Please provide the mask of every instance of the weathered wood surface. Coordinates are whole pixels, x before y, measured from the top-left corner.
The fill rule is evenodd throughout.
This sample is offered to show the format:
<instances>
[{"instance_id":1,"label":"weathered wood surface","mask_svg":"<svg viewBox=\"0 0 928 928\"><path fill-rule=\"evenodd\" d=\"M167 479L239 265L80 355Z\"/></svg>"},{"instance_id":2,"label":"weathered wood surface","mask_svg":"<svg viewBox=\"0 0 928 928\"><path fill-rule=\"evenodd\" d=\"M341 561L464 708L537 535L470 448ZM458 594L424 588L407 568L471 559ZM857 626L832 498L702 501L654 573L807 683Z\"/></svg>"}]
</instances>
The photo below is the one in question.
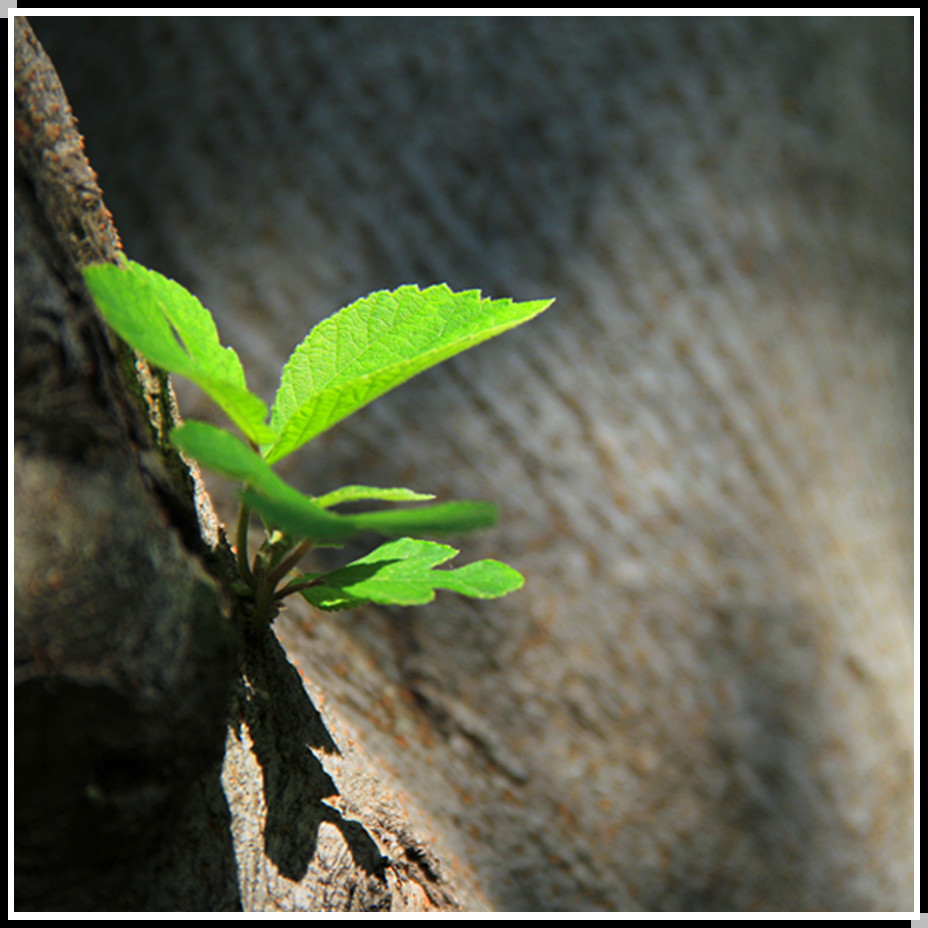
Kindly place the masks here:
<instances>
[{"instance_id":1,"label":"weathered wood surface","mask_svg":"<svg viewBox=\"0 0 928 928\"><path fill-rule=\"evenodd\" d=\"M530 578L523 593L479 605L449 596L422 610L367 610L329 619L291 609L276 626L291 659L352 725L378 765L432 816L435 845L472 870L477 891L493 909L910 909L912 898L912 440L912 29L910 20L73 20L32 23L59 68L129 254L185 282L214 310L225 339L242 351L254 385L270 397L283 358L313 322L370 289L411 282L482 288L487 294L559 299L542 319L420 378L318 441L292 475L315 492L349 482L394 484L501 503L502 527L462 543L465 556L503 555Z\"/></svg>"}]
</instances>

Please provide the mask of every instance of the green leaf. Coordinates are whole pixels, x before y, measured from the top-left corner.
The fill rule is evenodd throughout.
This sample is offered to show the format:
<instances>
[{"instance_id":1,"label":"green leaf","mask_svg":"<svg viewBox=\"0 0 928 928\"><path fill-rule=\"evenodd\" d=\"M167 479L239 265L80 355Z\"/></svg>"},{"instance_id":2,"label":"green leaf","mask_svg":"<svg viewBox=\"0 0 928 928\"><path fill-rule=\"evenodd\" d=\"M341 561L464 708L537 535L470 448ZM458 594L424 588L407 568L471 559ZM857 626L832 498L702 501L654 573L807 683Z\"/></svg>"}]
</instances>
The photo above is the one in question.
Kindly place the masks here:
<instances>
[{"instance_id":1,"label":"green leaf","mask_svg":"<svg viewBox=\"0 0 928 928\"><path fill-rule=\"evenodd\" d=\"M153 364L168 371L188 378L202 388L226 413L254 444L267 444L276 440L276 432L266 424L268 409L263 401L247 389L245 377L239 358L233 349L222 346L212 316L195 297L179 284L132 261L126 261L125 266L98 264L84 268L84 278L94 300L109 325L131 346Z\"/></svg>"},{"instance_id":2,"label":"green leaf","mask_svg":"<svg viewBox=\"0 0 928 928\"><path fill-rule=\"evenodd\" d=\"M498 508L490 503L479 501L462 501L456 500L412 509L390 509L342 516L343 519L349 520L360 529L376 532L385 535L423 534L430 535L464 532L494 526L498 519Z\"/></svg>"},{"instance_id":3,"label":"green leaf","mask_svg":"<svg viewBox=\"0 0 928 928\"><path fill-rule=\"evenodd\" d=\"M433 601L436 589L446 589L468 596L482 598L497 598L522 587L524 579L516 570L498 561L482 560L457 569L434 569L459 554L457 550L446 545L409 538L402 538L385 544L363 557L329 574L307 574L293 582L315 582L300 593L312 604L326 610L349 608L372 602L401 605L417 605Z\"/></svg>"},{"instance_id":4,"label":"green leaf","mask_svg":"<svg viewBox=\"0 0 928 928\"><path fill-rule=\"evenodd\" d=\"M205 423L189 421L171 431L171 441L182 451L195 459L203 466L219 474L246 483L246 488L242 495L248 505L263 515L268 523L299 537L304 537L323 542L336 542L345 540L357 534L359 529L342 517L328 512L290 486L273 471L267 461L230 433Z\"/></svg>"},{"instance_id":5,"label":"green leaf","mask_svg":"<svg viewBox=\"0 0 928 928\"><path fill-rule=\"evenodd\" d=\"M379 488L356 485L349 485L315 498L316 504L324 508L329 508L342 503L366 500L373 500L395 502L423 501L434 498L434 494L420 493L404 488Z\"/></svg>"},{"instance_id":6,"label":"green leaf","mask_svg":"<svg viewBox=\"0 0 928 928\"><path fill-rule=\"evenodd\" d=\"M362 531L371 531L386 535L398 535L410 533L443 534L468 531L493 525L497 519L497 508L491 504L477 501L456 501L409 509L380 511L343 515L328 511L316 500L299 492L276 474L266 460L230 433L206 423L188 421L171 431L171 441L182 451L195 459L203 466L219 474L246 483L242 496L248 506L261 514L269 524L297 537L323 542L344 541ZM413 491L399 491L409 495Z\"/></svg>"},{"instance_id":7,"label":"green leaf","mask_svg":"<svg viewBox=\"0 0 928 928\"><path fill-rule=\"evenodd\" d=\"M282 487L269 490L265 487L245 489L241 496L250 507L261 513L268 523L294 536L329 542L342 541L365 530L388 536L412 533L431 536L466 532L494 525L499 517L497 507L481 501L455 501L406 510L387 510L347 515L340 515L321 508L310 498L304 496L281 481Z\"/></svg>"},{"instance_id":8,"label":"green leaf","mask_svg":"<svg viewBox=\"0 0 928 928\"><path fill-rule=\"evenodd\" d=\"M265 455L270 462L276 462L355 411L429 367L531 319L551 305L553 299L516 303L509 299L482 299L479 290L455 293L443 284L422 290L411 284L392 291L379 291L357 301L317 324L286 363L271 414L271 427L280 435Z\"/></svg>"}]
</instances>

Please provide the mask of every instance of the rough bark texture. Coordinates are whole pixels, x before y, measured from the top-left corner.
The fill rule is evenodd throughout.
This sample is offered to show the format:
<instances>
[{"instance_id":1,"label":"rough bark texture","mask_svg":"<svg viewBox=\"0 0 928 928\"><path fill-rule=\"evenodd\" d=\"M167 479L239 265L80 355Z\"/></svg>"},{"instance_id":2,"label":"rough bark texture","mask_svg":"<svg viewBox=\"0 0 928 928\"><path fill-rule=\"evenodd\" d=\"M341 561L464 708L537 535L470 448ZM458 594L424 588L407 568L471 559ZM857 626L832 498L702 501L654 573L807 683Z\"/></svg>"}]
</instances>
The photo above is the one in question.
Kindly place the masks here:
<instances>
[{"instance_id":1,"label":"rough bark texture","mask_svg":"<svg viewBox=\"0 0 928 928\"><path fill-rule=\"evenodd\" d=\"M16 23L15 296L15 777L16 905L28 908L72 908L110 897L127 899L126 880L165 838L190 784L221 760L234 647L230 625L217 585L201 566L202 547L192 502L175 486L154 443L156 434L117 374L119 351L114 352L84 291L78 268L89 261L112 259L119 245L53 69L24 24ZM158 378L148 378L154 395Z\"/></svg>"},{"instance_id":2,"label":"rough bark texture","mask_svg":"<svg viewBox=\"0 0 928 928\"><path fill-rule=\"evenodd\" d=\"M265 784L266 807L232 819L243 904L250 909L299 904L302 867L336 868L347 846L363 904L377 905L371 838L390 860L435 875L422 834L406 839L377 791L388 774L430 814L429 837L462 886L468 867L477 890L428 900L505 909L910 909L913 903L912 538L912 21L905 19L38 20L34 25L64 77L131 255L183 281L215 311L223 337L242 351L252 384L270 397L281 362L314 321L373 288L441 280L498 295L559 298L541 320L431 372L321 439L290 473L313 493L354 482L400 485L502 503L503 526L465 543L468 556L503 555L530 578L524 592L493 604L444 598L420 610L371 609L326 619L292 608L275 629L290 658L353 726L376 762L347 789L338 777L356 750L335 720L325 722L340 755L304 720L314 760L294 749L285 709L262 709L260 669L283 658L268 639L238 698L244 723L229 737L224 788L260 797L255 763L275 752L303 771ZM276 741L251 729L263 711L280 712ZM296 838L285 852L276 843L297 817ZM324 802L328 776L348 799ZM264 816L270 869L257 853ZM344 905L343 879L329 902Z\"/></svg>"},{"instance_id":3,"label":"rough bark texture","mask_svg":"<svg viewBox=\"0 0 928 928\"><path fill-rule=\"evenodd\" d=\"M245 636L227 591L235 565L201 484L165 445L166 430L176 419L167 380L107 337L83 286L79 266L115 257L119 243L56 74L24 19L16 22L15 322L15 905L18 910L404 910L481 908L481 901L430 858L408 811L343 728L329 728L271 633Z\"/></svg>"}]
</instances>

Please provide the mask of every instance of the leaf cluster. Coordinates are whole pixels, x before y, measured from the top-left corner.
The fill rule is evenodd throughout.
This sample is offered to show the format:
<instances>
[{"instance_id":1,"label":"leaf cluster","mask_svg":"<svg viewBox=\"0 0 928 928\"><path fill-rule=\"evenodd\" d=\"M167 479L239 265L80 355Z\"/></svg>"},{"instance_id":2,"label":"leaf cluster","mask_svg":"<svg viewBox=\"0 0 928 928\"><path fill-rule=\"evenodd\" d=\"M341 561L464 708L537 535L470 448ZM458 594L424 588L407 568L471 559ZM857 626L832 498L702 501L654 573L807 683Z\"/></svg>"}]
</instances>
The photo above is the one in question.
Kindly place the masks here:
<instances>
[{"instance_id":1,"label":"leaf cluster","mask_svg":"<svg viewBox=\"0 0 928 928\"><path fill-rule=\"evenodd\" d=\"M520 573L498 561L484 560L456 569L436 569L458 553L453 547L411 536L456 533L494 525L497 507L481 501L457 501L348 513L333 510L343 502L419 503L434 497L404 488L347 486L320 496L306 495L286 482L271 467L359 409L433 365L534 318L553 302L483 298L478 290L454 293L444 283L423 289L410 285L369 294L317 324L297 347L284 366L272 408L248 389L240 360L232 348L222 346L212 314L180 284L129 260L119 265L99 264L84 269L85 283L106 321L126 342L156 366L189 379L203 389L243 434L244 442L230 431L192 420L172 430L171 443L202 466L241 483L237 544L240 568L258 622L270 622L282 597L297 592L320 609L336 610L371 602L409 605L430 602L438 588L482 598L499 597L522 586ZM306 573L287 578L313 544L341 544L365 531L395 537L364 557L329 573ZM247 531L252 510L262 517L268 533L252 564L247 561Z\"/></svg>"}]
</instances>

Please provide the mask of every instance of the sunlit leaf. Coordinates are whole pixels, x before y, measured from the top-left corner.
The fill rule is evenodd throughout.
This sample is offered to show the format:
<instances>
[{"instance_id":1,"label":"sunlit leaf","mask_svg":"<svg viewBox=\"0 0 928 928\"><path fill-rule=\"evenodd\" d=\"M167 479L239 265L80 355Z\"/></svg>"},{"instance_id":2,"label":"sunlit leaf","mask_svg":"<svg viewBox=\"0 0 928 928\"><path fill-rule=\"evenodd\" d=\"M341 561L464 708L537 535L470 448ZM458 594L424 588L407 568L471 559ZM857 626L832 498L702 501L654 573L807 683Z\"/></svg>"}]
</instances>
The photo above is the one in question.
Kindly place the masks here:
<instances>
[{"instance_id":1,"label":"sunlit leaf","mask_svg":"<svg viewBox=\"0 0 928 928\"><path fill-rule=\"evenodd\" d=\"M274 463L344 418L419 373L467 349L528 321L551 305L552 299L524 302L483 298L477 289L456 294L443 284L422 290L410 284L393 291L379 291L357 301L319 323L302 342L285 365L271 414L271 426L280 434L265 456Z\"/></svg>"},{"instance_id":2,"label":"sunlit leaf","mask_svg":"<svg viewBox=\"0 0 928 928\"><path fill-rule=\"evenodd\" d=\"M481 501L455 501L407 509L391 509L341 515L323 508L318 501L299 492L276 474L266 460L230 433L206 423L189 421L171 431L171 441L182 451L210 470L245 484L242 496L246 503L261 514L269 524L294 536L324 542L343 541L363 531L370 531L385 535L398 535L412 533L429 535L465 532L494 525L498 514L496 506Z\"/></svg>"},{"instance_id":3,"label":"sunlit leaf","mask_svg":"<svg viewBox=\"0 0 928 928\"><path fill-rule=\"evenodd\" d=\"M327 574L307 574L293 582L313 582L301 592L308 602L322 609L331 610L355 607L370 602L404 605L418 605L433 601L436 590L443 589L476 598L497 598L522 587L525 579L513 568L494 560L481 560L456 569L436 569L459 553L454 547L418 539L402 538L384 544L358 560Z\"/></svg>"},{"instance_id":4,"label":"sunlit leaf","mask_svg":"<svg viewBox=\"0 0 928 928\"><path fill-rule=\"evenodd\" d=\"M225 412L247 437L257 444L270 444L276 439L276 433L266 424L268 409L264 401L247 389L245 377L239 358L233 349L221 345L213 318L197 299L179 284L132 261L126 261L125 266L98 264L84 268L84 277L92 297L109 325L132 347L154 365L172 373L186 377L202 388Z\"/></svg>"},{"instance_id":5,"label":"sunlit leaf","mask_svg":"<svg viewBox=\"0 0 928 928\"><path fill-rule=\"evenodd\" d=\"M371 500L393 502L408 502L429 500L434 498L434 494L420 493L404 488L380 488L357 485L349 485L315 498L317 505L327 508L347 502L366 501Z\"/></svg>"}]
</instances>

